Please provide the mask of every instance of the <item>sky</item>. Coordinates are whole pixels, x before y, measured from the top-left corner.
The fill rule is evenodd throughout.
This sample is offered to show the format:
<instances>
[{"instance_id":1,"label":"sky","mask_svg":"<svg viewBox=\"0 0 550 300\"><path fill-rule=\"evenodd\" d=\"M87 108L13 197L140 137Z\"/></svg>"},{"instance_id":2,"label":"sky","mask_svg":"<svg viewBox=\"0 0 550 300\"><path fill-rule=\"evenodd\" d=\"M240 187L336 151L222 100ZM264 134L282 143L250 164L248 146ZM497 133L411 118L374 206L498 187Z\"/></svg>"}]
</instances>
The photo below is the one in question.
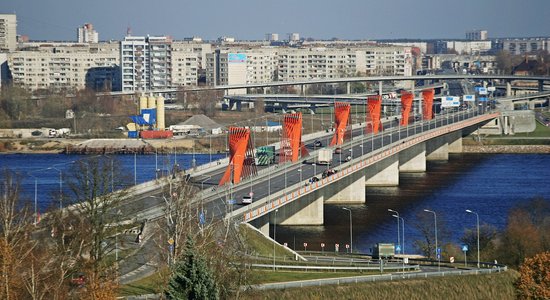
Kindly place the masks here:
<instances>
[{"instance_id":1,"label":"sky","mask_svg":"<svg viewBox=\"0 0 550 300\"><path fill-rule=\"evenodd\" d=\"M100 40L122 40L130 27L133 36L154 35L164 35L179 39L195 36L201 37L205 40L213 40L223 36L234 37L239 40L263 40L266 33L278 33L280 39L286 38L288 33L295 32L304 38L329 39L336 37L342 39L394 39L398 38L417 39L447 38L460 39L465 37L465 32L474 29L488 30L489 37L519 37L550 36L550 0L544 0L269 0L235 0L231 1L217 0L64 0L0 0L0 13L17 13L18 34L28 35L31 40L44 40L67 41L76 40L76 28L86 23L92 23L99 35Z\"/></svg>"}]
</instances>

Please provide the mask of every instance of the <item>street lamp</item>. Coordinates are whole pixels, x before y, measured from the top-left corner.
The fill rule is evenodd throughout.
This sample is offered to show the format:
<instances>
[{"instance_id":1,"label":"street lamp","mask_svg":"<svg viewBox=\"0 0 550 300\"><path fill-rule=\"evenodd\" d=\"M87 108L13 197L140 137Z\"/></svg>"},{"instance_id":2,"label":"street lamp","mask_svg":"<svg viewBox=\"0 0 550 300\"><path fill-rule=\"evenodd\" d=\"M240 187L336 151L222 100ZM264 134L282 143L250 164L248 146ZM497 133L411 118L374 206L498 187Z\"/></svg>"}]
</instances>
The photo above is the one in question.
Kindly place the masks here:
<instances>
[{"instance_id":1,"label":"street lamp","mask_svg":"<svg viewBox=\"0 0 550 300\"><path fill-rule=\"evenodd\" d=\"M341 209L346 210L349 212L350 220L350 253L353 253L353 246L352 229L352 211L348 208L344 207Z\"/></svg>"},{"instance_id":2,"label":"street lamp","mask_svg":"<svg viewBox=\"0 0 550 300\"><path fill-rule=\"evenodd\" d=\"M275 209L274 214L274 227L273 244L273 270L275 270L275 253L276 235L276 220L278 209Z\"/></svg>"},{"instance_id":3,"label":"street lamp","mask_svg":"<svg viewBox=\"0 0 550 300\"><path fill-rule=\"evenodd\" d=\"M300 167L296 170L299 172L300 176L300 184L302 184L303 177L302 172L302 167L300 164Z\"/></svg>"},{"instance_id":4,"label":"street lamp","mask_svg":"<svg viewBox=\"0 0 550 300\"><path fill-rule=\"evenodd\" d=\"M478 213L467 209L466 211L467 213L471 213L476 215L477 231L477 268L480 268L480 238L479 221L479 217Z\"/></svg>"},{"instance_id":5,"label":"street lamp","mask_svg":"<svg viewBox=\"0 0 550 300\"><path fill-rule=\"evenodd\" d=\"M399 214L397 211L390 209L388 209L388 211L396 214L397 216L396 215L397 221L397 237L398 237L397 241L397 245L400 246L400 237ZM399 252L401 252L400 250Z\"/></svg>"},{"instance_id":6,"label":"street lamp","mask_svg":"<svg viewBox=\"0 0 550 300\"><path fill-rule=\"evenodd\" d=\"M437 231L437 220L436 213L433 211L426 209L424 209L425 212L432 213L434 216L435 235L435 247L436 255L438 262L438 273L440 270L440 255L438 252L438 248Z\"/></svg>"}]
</instances>

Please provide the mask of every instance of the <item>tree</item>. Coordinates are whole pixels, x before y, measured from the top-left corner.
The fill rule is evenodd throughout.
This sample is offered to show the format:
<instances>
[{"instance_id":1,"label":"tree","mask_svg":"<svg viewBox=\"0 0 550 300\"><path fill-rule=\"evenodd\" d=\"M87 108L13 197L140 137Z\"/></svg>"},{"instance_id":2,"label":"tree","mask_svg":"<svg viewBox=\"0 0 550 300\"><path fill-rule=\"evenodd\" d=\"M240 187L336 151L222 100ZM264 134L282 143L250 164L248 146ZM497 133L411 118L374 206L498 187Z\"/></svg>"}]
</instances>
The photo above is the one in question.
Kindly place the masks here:
<instances>
[{"instance_id":1,"label":"tree","mask_svg":"<svg viewBox=\"0 0 550 300\"><path fill-rule=\"evenodd\" d=\"M119 205L126 199L128 195L125 189L116 190L115 187L125 187L125 178L116 160L100 157L94 157L84 160L78 161L71 173L70 179L68 184L72 194L71 201L74 209L66 210L62 218L62 223L58 225L56 234L63 235L65 239L73 240L75 258L77 266L81 272L86 274L87 284L87 297L94 299L99 299L105 295L113 292L116 285L112 284L117 275L117 265L111 263L107 256L114 251L115 245L114 237L118 218ZM68 224L64 229L63 224Z\"/></svg>"},{"instance_id":2,"label":"tree","mask_svg":"<svg viewBox=\"0 0 550 300\"><path fill-rule=\"evenodd\" d=\"M535 255L534 257L526 259L520 268L520 276L515 284L518 291L518 295L520 299L550 299L550 252L544 252Z\"/></svg>"},{"instance_id":3,"label":"tree","mask_svg":"<svg viewBox=\"0 0 550 300\"><path fill-rule=\"evenodd\" d=\"M414 241L413 246L424 255L431 259L435 259L435 230L433 214L428 213L420 210L416 215L413 225L420 233L422 239ZM449 236L449 230L447 229L446 222L443 214L437 214L438 247L443 249L446 242Z\"/></svg>"},{"instance_id":4,"label":"tree","mask_svg":"<svg viewBox=\"0 0 550 300\"><path fill-rule=\"evenodd\" d=\"M21 278L24 267L24 263L33 247L35 242L29 240L28 235L31 222L31 218L26 207L21 207L19 202L20 180L19 176L8 170L4 170L2 176L0 183L0 299L19 299L24 297L23 288L21 282Z\"/></svg>"},{"instance_id":5,"label":"tree","mask_svg":"<svg viewBox=\"0 0 550 300\"><path fill-rule=\"evenodd\" d=\"M194 240L189 236L186 243L184 258L175 264L174 269L167 288L164 295L169 299L219 299L219 293L218 288L211 271L203 258L195 252Z\"/></svg>"},{"instance_id":6,"label":"tree","mask_svg":"<svg viewBox=\"0 0 550 300\"><path fill-rule=\"evenodd\" d=\"M492 261L494 258L496 247L495 243L495 239L497 236L497 229L493 226L485 223L480 225L479 233L480 255L480 261ZM470 261L477 260L477 227L475 227L466 229L464 234L461 239L461 242L467 245L469 250L467 254Z\"/></svg>"}]
</instances>

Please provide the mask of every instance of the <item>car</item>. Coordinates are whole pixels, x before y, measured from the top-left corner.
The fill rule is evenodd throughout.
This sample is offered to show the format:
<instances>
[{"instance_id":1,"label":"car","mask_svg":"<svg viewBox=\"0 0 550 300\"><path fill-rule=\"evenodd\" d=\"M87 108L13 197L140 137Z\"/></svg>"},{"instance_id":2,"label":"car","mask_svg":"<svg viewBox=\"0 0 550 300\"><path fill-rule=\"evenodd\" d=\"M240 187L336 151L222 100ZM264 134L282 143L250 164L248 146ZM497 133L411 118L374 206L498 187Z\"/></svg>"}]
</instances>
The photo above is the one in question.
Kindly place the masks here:
<instances>
[{"instance_id":1,"label":"car","mask_svg":"<svg viewBox=\"0 0 550 300\"><path fill-rule=\"evenodd\" d=\"M251 204L253 201L253 197L249 195L246 195L242 197L242 199L241 203L244 204Z\"/></svg>"},{"instance_id":2,"label":"car","mask_svg":"<svg viewBox=\"0 0 550 300\"><path fill-rule=\"evenodd\" d=\"M313 176L309 181L312 183L320 181L319 180L319 178L315 176Z\"/></svg>"},{"instance_id":3,"label":"car","mask_svg":"<svg viewBox=\"0 0 550 300\"><path fill-rule=\"evenodd\" d=\"M322 142L318 140L315 140L314 142L314 146L317 147L322 147Z\"/></svg>"},{"instance_id":4,"label":"car","mask_svg":"<svg viewBox=\"0 0 550 300\"><path fill-rule=\"evenodd\" d=\"M342 153L342 148L339 147L335 149L334 152L335 154L339 154Z\"/></svg>"}]
</instances>

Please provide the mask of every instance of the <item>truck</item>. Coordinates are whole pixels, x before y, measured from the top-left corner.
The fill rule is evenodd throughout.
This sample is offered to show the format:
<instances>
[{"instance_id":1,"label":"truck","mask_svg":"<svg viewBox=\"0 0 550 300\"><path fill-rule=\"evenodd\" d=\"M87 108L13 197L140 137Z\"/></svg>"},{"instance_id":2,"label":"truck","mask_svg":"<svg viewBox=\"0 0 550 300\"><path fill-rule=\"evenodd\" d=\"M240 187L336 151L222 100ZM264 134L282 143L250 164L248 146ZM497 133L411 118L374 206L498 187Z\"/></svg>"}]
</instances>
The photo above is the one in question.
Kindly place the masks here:
<instances>
[{"instance_id":1,"label":"truck","mask_svg":"<svg viewBox=\"0 0 550 300\"><path fill-rule=\"evenodd\" d=\"M395 245L392 243L379 243L375 244L372 250L372 257L373 259L386 258L390 258L395 256Z\"/></svg>"},{"instance_id":2,"label":"truck","mask_svg":"<svg viewBox=\"0 0 550 300\"><path fill-rule=\"evenodd\" d=\"M319 164L330 165L332 161L333 155L332 150L330 149L321 149L320 151L319 149L317 163Z\"/></svg>"},{"instance_id":3,"label":"truck","mask_svg":"<svg viewBox=\"0 0 550 300\"><path fill-rule=\"evenodd\" d=\"M266 166L275 163L275 146L261 146L263 147L259 147L256 151L256 165L261 166Z\"/></svg>"}]
</instances>

